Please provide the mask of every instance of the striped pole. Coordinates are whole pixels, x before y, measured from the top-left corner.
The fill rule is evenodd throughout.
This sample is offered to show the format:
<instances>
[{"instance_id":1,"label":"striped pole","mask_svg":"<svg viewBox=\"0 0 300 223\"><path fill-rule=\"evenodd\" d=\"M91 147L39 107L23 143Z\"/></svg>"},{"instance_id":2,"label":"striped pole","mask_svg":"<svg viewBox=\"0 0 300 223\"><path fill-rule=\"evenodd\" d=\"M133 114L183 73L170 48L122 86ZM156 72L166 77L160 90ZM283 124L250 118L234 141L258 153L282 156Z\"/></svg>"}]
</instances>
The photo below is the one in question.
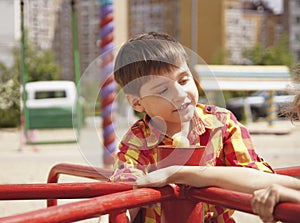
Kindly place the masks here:
<instances>
[{"instance_id":1,"label":"striped pole","mask_svg":"<svg viewBox=\"0 0 300 223\"><path fill-rule=\"evenodd\" d=\"M114 39L113 32L114 28L113 19L113 0L99 0L100 4L100 22L99 26L100 30L100 37L101 41L100 48L100 54L102 58L101 67L101 76L104 81L101 87L100 95L101 99L102 118L103 140L104 151L103 152L103 160L104 166L111 166L114 160L113 155L117 148L116 143L116 138L113 124L114 120L114 103L116 96L116 85L112 75L113 69L113 62L114 58L113 51L114 46L113 39Z\"/></svg>"},{"instance_id":2,"label":"striped pole","mask_svg":"<svg viewBox=\"0 0 300 223\"><path fill-rule=\"evenodd\" d=\"M267 111L267 121L269 126L273 126L274 123L277 119L277 107L275 103L274 102L275 91L274 90L270 90L269 93L269 95L267 103L268 104Z\"/></svg>"}]
</instances>

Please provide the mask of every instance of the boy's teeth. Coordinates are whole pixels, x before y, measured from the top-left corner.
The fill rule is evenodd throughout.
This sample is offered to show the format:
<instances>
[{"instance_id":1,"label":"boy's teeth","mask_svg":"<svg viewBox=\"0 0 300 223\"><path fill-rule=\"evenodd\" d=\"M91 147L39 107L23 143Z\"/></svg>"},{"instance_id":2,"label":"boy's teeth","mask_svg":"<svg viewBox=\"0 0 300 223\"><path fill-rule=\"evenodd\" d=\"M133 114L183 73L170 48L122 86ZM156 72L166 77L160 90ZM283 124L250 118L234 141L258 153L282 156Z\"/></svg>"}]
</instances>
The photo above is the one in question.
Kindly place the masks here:
<instances>
[{"instance_id":1,"label":"boy's teeth","mask_svg":"<svg viewBox=\"0 0 300 223\"><path fill-rule=\"evenodd\" d=\"M181 105L179 108L180 110L186 108L187 106L187 104L183 104L185 105Z\"/></svg>"}]
</instances>

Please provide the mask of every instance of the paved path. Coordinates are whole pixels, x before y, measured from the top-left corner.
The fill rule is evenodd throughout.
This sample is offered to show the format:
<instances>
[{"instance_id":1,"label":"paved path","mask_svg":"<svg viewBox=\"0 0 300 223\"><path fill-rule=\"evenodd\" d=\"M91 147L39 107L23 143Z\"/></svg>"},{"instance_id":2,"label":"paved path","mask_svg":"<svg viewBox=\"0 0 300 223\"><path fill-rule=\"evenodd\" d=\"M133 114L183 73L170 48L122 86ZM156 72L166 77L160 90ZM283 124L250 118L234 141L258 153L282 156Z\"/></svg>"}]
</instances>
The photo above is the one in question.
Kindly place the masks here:
<instances>
[{"instance_id":1,"label":"paved path","mask_svg":"<svg viewBox=\"0 0 300 223\"><path fill-rule=\"evenodd\" d=\"M34 150L32 145L23 147L22 152L18 150L20 146L20 132L16 129L0 129L0 184L27 183L45 183L47 179L48 174L51 167L58 163L69 163L87 165L95 160L87 162L86 158L97 144L93 142L93 136L81 144L92 149L84 151L80 150L80 145L75 144L53 145L45 145L39 146L38 150ZM288 122L280 122L275 128L287 128L289 125L289 132L286 134L262 134L254 129L259 130L266 125L260 123L248 125L253 134L252 139L258 153L275 168L299 165L300 155L299 145L300 125L292 128ZM45 206L45 201L0 201L0 216L6 216L46 207ZM62 137L75 138L73 130L63 130L61 131L40 131L37 137L46 138L52 137L58 139ZM239 213L237 215L238 222L260 222L257 218ZM68 182L81 181L84 179L63 176L60 182ZM97 222L96 218L83 222ZM85 131L82 135L87 138L84 134L89 135L89 131ZM97 157L101 157L101 151L98 151ZM100 166L102 165L101 160L97 158ZM95 157L95 154L91 154L91 157ZM118 134L122 135L122 131Z\"/></svg>"}]
</instances>

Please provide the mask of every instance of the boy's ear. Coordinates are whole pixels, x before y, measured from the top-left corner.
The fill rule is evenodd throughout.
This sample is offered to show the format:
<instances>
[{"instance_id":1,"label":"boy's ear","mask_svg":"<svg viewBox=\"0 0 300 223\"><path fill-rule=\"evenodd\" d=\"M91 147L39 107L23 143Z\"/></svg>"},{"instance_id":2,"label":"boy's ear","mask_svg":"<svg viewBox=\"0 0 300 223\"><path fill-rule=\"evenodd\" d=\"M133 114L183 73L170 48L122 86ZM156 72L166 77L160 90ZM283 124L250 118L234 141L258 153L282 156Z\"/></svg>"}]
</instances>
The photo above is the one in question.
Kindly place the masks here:
<instances>
[{"instance_id":1,"label":"boy's ear","mask_svg":"<svg viewBox=\"0 0 300 223\"><path fill-rule=\"evenodd\" d=\"M126 94L126 97L128 101L135 111L136 110L138 112L143 112L145 111L144 107L140 104L140 98L137 96L129 94Z\"/></svg>"}]
</instances>

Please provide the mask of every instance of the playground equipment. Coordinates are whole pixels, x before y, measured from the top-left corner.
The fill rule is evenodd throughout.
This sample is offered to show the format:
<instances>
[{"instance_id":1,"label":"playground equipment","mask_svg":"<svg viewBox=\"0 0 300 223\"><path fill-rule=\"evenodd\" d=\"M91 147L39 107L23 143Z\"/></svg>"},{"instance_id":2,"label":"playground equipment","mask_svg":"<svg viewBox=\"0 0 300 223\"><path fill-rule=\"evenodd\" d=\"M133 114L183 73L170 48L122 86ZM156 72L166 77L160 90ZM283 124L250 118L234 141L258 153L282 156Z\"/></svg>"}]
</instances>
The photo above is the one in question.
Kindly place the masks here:
<instances>
[{"instance_id":1,"label":"playground equipment","mask_svg":"<svg viewBox=\"0 0 300 223\"><path fill-rule=\"evenodd\" d=\"M0 185L0 200L23 200L48 199L48 204L48 208L38 210L12 216L0 218L0 222L30 222L34 223L47 222L69 222L82 220L95 217L106 214L110 214L110 222L115 223L126 222L126 217L124 211L129 208L140 207L158 202L191 200L199 202L205 202L217 205L221 205L233 209L249 213L253 213L250 205L251 195L214 187L202 188L191 188L178 185L159 188L142 188L133 190L133 185L129 183L92 182L86 183L58 183L59 176L63 174L105 181L112 171L108 169L95 168L78 165L66 164L58 164L50 170L47 184L28 184ZM299 222L300 204L280 203L275 208L274 215L276 219L284 222L293 223ZM275 170L277 173L291 176L300 176L300 166L296 167L283 168ZM75 199L84 198L84 200L56 206L56 199ZM191 213L189 222L201 222L198 213ZM176 218L166 220L176 223ZM52 198L53 203L49 202Z\"/></svg>"},{"instance_id":2,"label":"playground equipment","mask_svg":"<svg viewBox=\"0 0 300 223\"><path fill-rule=\"evenodd\" d=\"M114 118L114 109L113 105L116 98L116 84L112 75L114 58L113 51L114 47L113 38L114 23L113 25L113 0L99 0L100 6L100 35L101 39L100 50L100 55L102 58L101 65L101 75L104 81L103 85L98 87L102 88L101 89L100 97L101 96L102 119L103 119L102 125L103 131L103 142L104 148L103 157L103 161L105 165L109 165L113 164L113 160L112 155L117 149L116 138L113 126Z\"/></svg>"},{"instance_id":3,"label":"playground equipment","mask_svg":"<svg viewBox=\"0 0 300 223\"><path fill-rule=\"evenodd\" d=\"M24 1L21 0L21 9L22 59L21 69L22 71L22 86L24 90L22 95L23 105L22 123L27 144L48 144L71 143L77 142L77 140L67 140L69 139L59 140L33 141L29 136L28 131L34 129L65 128L76 128L78 136L79 134L82 121L82 115L81 106L79 101L80 91L78 83L80 78L80 67L79 54L77 40L77 22L74 3L75 4L74 0L71 1L72 15L72 32L74 64L74 74L75 72L74 82L68 81L55 81L28 83L28 76L26 62L26 55L24 23Z\"/></svg>"},{"instance_id":4,"label":"playground equipment","mask_svg":"<svg viewBox=\"0 0 300 223\"><path fill-rule=\"evenodd\" d=\"M28 110L29 119L28 121L29 129L57 128L73 128L73 116L76 117L76 110L72 108L76 108L77 95L76 88L74 82L68 81L39 81L37 82L31 82L26 84L27 99L26 103L26 107Z\"/></svg>"}]
</instances>

